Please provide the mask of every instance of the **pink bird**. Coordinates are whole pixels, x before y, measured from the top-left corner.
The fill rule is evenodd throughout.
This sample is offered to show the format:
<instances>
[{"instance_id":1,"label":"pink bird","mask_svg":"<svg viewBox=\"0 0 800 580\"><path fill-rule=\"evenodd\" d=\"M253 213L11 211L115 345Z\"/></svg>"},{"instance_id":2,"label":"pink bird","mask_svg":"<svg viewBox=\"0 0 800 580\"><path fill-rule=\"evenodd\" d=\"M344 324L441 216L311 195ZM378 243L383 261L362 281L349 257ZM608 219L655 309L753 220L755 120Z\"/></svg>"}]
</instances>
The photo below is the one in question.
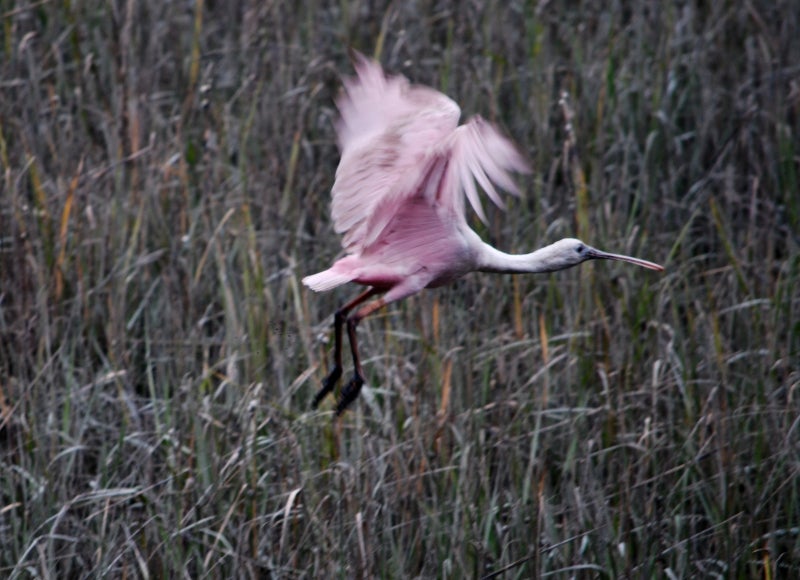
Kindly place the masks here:
<instances>
[{"instance_id":1,"label":"pink bird","mask_svg":"<svg viewBox=\"0 0 800 580\"><path fill-rule=\"evenodd\" d=\"M342 327L346 322L355 374L339 395L335 411L339 416L357 397L364 382L357 346L356 327L360 321L380 308L431 287L445 285L472 271L507 273L546 273L568 268L590 259L621 260L661 272L661 265L633 257L602 252L576 239L564 239L529 254L513 255L498 250L482 241L465 220L465 197L484 224L486 220L475 182L499 208L505 207L494 185L518 196L519 192L509 172L528 172L527 164L512 143L490 124L477 116L459 126L460 108L444 94L424 86L411 85L404 76L386 76L378 63L356 53L353 60L358 77L344 80L344 94L336 101L342 117L336 126L341 156L332 191L332 216L335 232L344 235L343 246L347 255L336 261L329 269L303 278L303 283L314 291L327 291L351 281L369 287L335 312L334 364L313 401L314 408L334 388L342 374ZM353 308L382 293L380 297L348 315Z\"/></svg>"}]
</instances>

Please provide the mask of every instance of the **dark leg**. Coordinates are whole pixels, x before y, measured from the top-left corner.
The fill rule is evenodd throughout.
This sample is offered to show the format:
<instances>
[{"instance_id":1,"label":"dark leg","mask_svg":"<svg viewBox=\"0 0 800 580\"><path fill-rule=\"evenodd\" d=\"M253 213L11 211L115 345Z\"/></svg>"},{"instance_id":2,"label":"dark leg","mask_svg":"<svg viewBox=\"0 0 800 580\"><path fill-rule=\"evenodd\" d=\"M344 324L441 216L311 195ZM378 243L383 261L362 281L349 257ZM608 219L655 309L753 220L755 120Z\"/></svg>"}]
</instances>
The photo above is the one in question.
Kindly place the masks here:
<instances>
[{"instance_id":1,"label":"dark leg","mask_svg":"<svg viewBox=\"0 0 800 580\"><path fill-rule=\"evenodd\" d=\"M321 401L332 391L340 378L342 373L341 348L342 325L346 318L346 312L343 307L335 313L334 322L335 335L334 352L334 364L327 377L323 380L321 389L316 394L312 402L312 408L316 409Z\"/></svg>"},{"instance_id":2,"label":"dark leg","mask_svg":"<svg viewBox=\"0 0 800 580\"><path fill-rule=\"evenodd\" d=\"M347 313L354 307L378 293L377 289L371 288L360 294L355 298L341 307L335 314L334 321L334 365L327 377L323 380L322 387L315 396L312 403L312 408L316 408L321 401L332 391L342 374L342 327L347 318Z\"/></svg>"},{"instance_id":3,"label":"dark leg","mask_svg":"<svg viewBox=\"0 0 800 580\"><path fill-rule=\"evenodd\" d=\"M336 415L340 416L351 402L352 403L358 396L361 388L364 383L363 373L359 356L357 343L356 328L359 322L368 315L381 308L386 304L385 300L381 298L362 308L347 319L348 336L349 338L354 368L354 374L352 379L342 390L336 406Z\"/></svg>"}]
</instances>

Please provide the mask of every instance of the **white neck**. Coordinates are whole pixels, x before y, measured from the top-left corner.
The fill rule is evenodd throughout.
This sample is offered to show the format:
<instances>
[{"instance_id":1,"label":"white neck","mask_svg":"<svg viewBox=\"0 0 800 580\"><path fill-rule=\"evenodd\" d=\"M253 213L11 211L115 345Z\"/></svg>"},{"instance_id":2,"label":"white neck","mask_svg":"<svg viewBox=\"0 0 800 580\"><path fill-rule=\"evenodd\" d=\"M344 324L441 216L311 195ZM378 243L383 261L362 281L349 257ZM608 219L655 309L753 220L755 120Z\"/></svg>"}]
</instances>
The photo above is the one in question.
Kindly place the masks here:
<instances>
[{"instance_id":1,"label":"white neck","mask_svg":"<svg viewBox=\"0 0 800 580\"><path fill-rule=\"evenodd\" d=\"M526 254L508 254L482 242L478 257L478 270L485 272L504 273L546 273L568 268L577 264L565 262L557 251L556 243Z\"/></svg>"}]
</instances>

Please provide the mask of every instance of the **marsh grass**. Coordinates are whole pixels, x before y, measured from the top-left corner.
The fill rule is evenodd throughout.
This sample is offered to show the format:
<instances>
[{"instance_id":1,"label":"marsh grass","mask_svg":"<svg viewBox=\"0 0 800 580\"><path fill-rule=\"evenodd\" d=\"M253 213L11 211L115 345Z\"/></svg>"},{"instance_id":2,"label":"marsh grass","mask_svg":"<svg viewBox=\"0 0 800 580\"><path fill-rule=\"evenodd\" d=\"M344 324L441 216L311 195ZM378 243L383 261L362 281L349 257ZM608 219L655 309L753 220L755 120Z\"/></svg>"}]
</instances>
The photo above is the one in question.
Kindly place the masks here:
<instances>
[{"instance_id":1,"label":"marsh grass","mask_svg":"<svg viewBox=\"0 0 800 580\"><path fill-rule=\"evenodd\" d=\"M647 4L545 3L87 2L4 3L0 117L0 572L10 577L506 577L792 577L800 574L800 282L798 165L800 96L800 14L790 2ZM663 276L615 264L594 264L549 276L471 276L448 289L422 293L375 316L359 328L369 387L342 421L308 407L329 362L331 313L355 288L315 296L301 287L300 277L326 267L341 251L328 217L329 190L338 158L332 126L340 75L350 73L348 46L379 54L388 69L449 92L468 114L480 113L506 128L536 167L507 212L489 211L489 228L470 218L485 240L518 253L576 232L596 246L665 263ZM573 114L574 152L565 159L564 93Z\"/></svg>"}]
</instances>

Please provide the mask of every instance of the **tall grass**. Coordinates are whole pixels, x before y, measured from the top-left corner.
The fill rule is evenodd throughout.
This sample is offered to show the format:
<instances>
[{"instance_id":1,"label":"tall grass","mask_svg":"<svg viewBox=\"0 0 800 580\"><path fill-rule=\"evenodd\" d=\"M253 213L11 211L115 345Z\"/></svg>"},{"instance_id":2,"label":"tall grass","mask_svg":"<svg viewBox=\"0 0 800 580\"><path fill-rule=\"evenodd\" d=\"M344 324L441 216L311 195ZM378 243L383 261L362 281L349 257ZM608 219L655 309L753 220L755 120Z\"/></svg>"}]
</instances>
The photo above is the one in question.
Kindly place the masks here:
<instances>
[{"instance_id":1,"label":"tall grass","mask_svg":"<svg viewBox=\"0 0 800 580\"><path fill-rule=\"evenodd\" d=\"M88 2L4 3L0 88L0 573L13 577L355 577L620 577L791 577L800 574L800 198L797 175L800 146L800 14L791 2L651 4L544 3ZM490 228L469 217L483 238L508 251L524 252L566 235L666 264L664 276L613 264L596 264L546 277L470 276L452 288L422 293L375 316L359 328L368 384L361 398L340 421L308 407L329 362L331 313L355 288L315 296L302 288L299 278L324 268L341 252L328 217L329 191L338 158L333 131L335 97L351 46L378 55L388 69L448 92L469 115L479 113L499 123L523 147L536 169L507 213L490 212ZM574 154L567 160L563 97L574 115Z\"/></svg>"}]
</instances>

